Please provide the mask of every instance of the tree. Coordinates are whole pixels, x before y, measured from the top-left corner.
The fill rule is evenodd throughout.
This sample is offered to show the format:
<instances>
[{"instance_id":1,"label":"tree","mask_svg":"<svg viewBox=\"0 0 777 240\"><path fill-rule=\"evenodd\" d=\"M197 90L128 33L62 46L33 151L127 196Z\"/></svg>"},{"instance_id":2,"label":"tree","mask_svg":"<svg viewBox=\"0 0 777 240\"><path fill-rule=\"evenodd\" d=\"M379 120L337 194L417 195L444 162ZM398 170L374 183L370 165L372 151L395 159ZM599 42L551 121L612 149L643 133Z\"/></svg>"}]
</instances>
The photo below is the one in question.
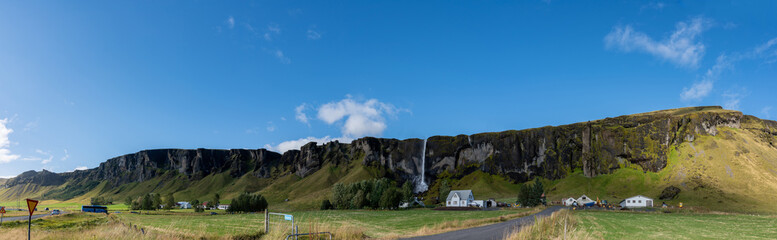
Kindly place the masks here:
<instances>
[{"instance_id":1,"label":"tree","mask_svg":"<svg viewBox=\"0 0 777 240\"><path fill-rule=\"evenodd\" d=\"M361 189L357 191L357 192L352 199L351 203L351 207L355 209L362 209L365 205L365 192Z\"/></svg>"},{"instance_id":2,"label":"tree","mask_svg":"<svg viewBox=\"0 0 777 240\"><path fill-rule=\"evenodd\" d=\"M413 194L414 184L410 181L406 181L402 186L401 190L402 196L402 201L407 202L409 207L410 206L412 205L414 198L413 200L414 195Z\"/></svg>"},{"instance_id":3,"label":"tree","mask_svg":"<svg viewBox=\"0 0 777 240\"><path fill-rule=\"evenodd\" d=\"M214 198L213 202L214 206L218 207L218 206L220 203L220 195L217 193L215 193L214 196Z\"/></svg>"},{"instance_id":4,"label":"tree","mask_svg":"<svg viewBox=\"0 0 777 240\"><path fill-rule=\"evenodd\" d=\"M132 205L132 198L129 196L128 195L125 199L124 204L130 206Z\"/></svg>"},{"instance_id":5,"label":"tree","mask_svg":"<svg viewBox=\"0 0 777 240\"><path fill-rule=\"evenodd\" d=\"M519 192L517 202L523 206L529 206L531 202L530 201L531 195L531 190L527 183L523 183L525 184L522 184L519 190Z\"/></svg>"},{"instance_id":6,"label":"tree","mask_svg":"<svg viewBox=\"0 0 777 240\"><path fill-rule=\"evenodd\" d=\"M323 199L320 208L320 210L328 210L333 209L331 202L327 199L324 200Z\"/></svg>"},{"instance_id":7,"label":"tree","mask_svg":"<svg viewBox=\"0 0 777 240\"><path fill-rule=\"evenodd\" d=\"M142 199L141 205L141 209L144 210L155 210L156 208L155 206L154 208L153 196L152 198L151 194L146 194Z\"/></svg>"},{"instance_id":8,"label":"tree","mask_svg":"<svg viewBox=\"0 0 777 240\"><path fill-rule=\"evenodd\" d=\"M160 205L162 205L163 201L162 203L161 195L157 193L152 193L151 196L153 207L152 209L146 209L148 210L152 210L159 209Z\"/></svg>"},{"instance_id":9,"label":"tree","mask_svg":"<svg viewBox=\"0 0 777 240\"><path fill-rule=\"evenodd\" d=\"M380 203L380 207L384 209L393 209L397 208L401 200L402 196L401 194L396 187L392 187L385 191L381 197Z\"/></svg>"},{"instance_id":10,"label":"tree","mask_svg":"<svg viewBox=\"0 0 777 240\"><path fill-rule=\"evenodd\" d=\"M544 187L542 183L539 179L537 179L533 187L533 195L535 202L534 200L535 205L545 204L545 200L543 196L544 192Z\"/></svg>"},{"instance_id":11,"label":"tree","mask_svg":"<svg viewBox=\"0 0 777 240\"><path fill-rule=\"evenodd\" d=\"M202 212L203 210L199 201L199 200L194 199L196 200L191 201L190 203L192 206L194 210L194 212Z\"/></svg>"},{"instance_id":12,"label":"tree","mask_svg":"<svg viewBox=\"0 0 777 240\"><path fill-rule=\"evenodd\" d=\"M176 202L175 202L173 194L170 194L165 197L165 201L164 205L166 210L172 209L176 206Z\"/></svg>"},{"instance_id":13,"label":"tree","mask_svg":"<svg viewBox=\"0 0 777 240\"><path fill-rule=\"evenodd\" d=\"M443 202L443 203L447 200L447 196L448 196L451 190L451 189L447 181L448 180L442 180L439 190L439 201Z\"/></svg>"},{"instance_id":14,"label":"tree","mask_svg":"<svg viewBox=\"0 0 777 240\"><path fill-rule=\"evenodd\" d=\"M333 186L332 195L332 202L336 209L347 209L349 206L350 202L347 196L350 195L347 193L348 189L346 185L342 183L337 183Z\"/></svg>"}]
</instances>

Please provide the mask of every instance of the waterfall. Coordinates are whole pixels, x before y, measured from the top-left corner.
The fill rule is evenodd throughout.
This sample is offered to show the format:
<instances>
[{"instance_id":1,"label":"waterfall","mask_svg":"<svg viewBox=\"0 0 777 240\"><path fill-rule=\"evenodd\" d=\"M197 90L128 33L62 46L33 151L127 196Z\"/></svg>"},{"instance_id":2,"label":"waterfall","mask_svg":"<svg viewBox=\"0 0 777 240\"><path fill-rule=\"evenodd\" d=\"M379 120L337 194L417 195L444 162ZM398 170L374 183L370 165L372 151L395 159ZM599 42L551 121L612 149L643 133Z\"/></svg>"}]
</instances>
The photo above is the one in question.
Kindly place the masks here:
<instances>
[{"instance_id":1,"label":"waterfall","mask_svg":"<svg viewBox=\"0 0 777 240\"><path fill-rule=\"evenodd\" d=\"M419 192L423 192L428 190L428 186L425 181L425 156L427 140L425 137L423 144L423 148L421 160L421 174L420 178L417 178L416 181L415 192L417 193Z\"/></svg>"},{"instance_id":2,"label":"waterfall","mask_svg":"<svg viewBox=\"0 0 777 240\"><path fill-rule=\"evenodd\" d=\"M472 136L468 135L468 141L471 147L475 147L474 146L472 143L471 137Z\"/></svg>"}]
</instances>

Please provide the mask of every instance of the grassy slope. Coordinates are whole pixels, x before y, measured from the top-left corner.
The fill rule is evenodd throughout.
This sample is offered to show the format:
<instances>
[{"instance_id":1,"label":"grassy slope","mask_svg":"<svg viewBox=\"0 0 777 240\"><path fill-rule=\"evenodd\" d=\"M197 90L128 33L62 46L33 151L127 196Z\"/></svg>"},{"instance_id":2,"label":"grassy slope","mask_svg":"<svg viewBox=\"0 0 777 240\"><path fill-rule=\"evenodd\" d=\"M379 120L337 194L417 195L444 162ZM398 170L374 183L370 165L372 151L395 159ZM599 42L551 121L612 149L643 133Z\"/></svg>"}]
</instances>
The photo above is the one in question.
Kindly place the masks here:
<instances>
[{"instance_id":1,"label":"grassy slope","mask_svg":"<svg viewBox=\"0 0 777 240\"><path fill-rule=\"evenodd\" d=\"M767 216L736 214L680 214L610 212L602 212L594 211L590 212L582 211L574 213L579 219L578 223L583 230L590 232L604 239L773 239L777 234L777 219L773 216Z\"/></svg>"},{"instance_id":2,"label":"grassy slope","mask_svg":"<svg viewBox=\"0 0 777 240\"><path fill-rule=\"evenodd\" d=\"M747 130L724 128L720 128L718 136L703 136L690 143L684 143L670 153L667 167L658 173L646 172L632 168L622 168L609 175L603 175L591 178L584 177L581 172L576 172L567 178L550 182L550 200L557 201L564 197L579 196L586 193L589 197L619 201L627 197L640 194L653 198L660 204L658 197L663 189L668 186L676 186L682 190L677 199L666 202L674 205L682 202L687 206L702 206L710 209L743 212L777 212L771 200L777 197L777 151L764 142L757 140L756 136Z\"/></svg>"}]
</instances>

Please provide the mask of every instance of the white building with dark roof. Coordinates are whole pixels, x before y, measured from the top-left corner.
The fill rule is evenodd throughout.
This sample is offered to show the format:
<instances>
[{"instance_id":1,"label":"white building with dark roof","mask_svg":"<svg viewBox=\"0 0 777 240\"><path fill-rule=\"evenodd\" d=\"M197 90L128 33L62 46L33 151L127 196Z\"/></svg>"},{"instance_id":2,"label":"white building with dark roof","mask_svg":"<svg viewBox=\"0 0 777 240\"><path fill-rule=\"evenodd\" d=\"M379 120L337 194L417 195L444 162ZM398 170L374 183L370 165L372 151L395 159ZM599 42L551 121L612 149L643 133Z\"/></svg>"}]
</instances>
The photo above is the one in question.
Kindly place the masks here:
<instances>
[{"instance_id":1,"label":"white building with dark roof","mask_svg":"<svg viewBox=\"0 0 777 240\"><path fill-rule=\"evenodd\" d=\"M468 207L475 202L474 197L471 190L455 190L450 192L446 200L446 206L449 207Z\"/></svg>"}]
</instances>

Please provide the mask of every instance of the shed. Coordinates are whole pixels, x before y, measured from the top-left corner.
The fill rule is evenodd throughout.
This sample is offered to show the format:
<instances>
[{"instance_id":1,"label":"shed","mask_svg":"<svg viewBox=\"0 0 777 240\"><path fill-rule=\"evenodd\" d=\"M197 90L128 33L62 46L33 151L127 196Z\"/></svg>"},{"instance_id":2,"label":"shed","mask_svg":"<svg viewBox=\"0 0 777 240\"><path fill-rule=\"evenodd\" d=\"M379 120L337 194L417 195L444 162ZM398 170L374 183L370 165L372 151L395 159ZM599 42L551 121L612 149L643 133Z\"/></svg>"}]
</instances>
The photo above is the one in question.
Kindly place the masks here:
<instances>
[{"instance_id":1,"label":"shed","mask_svg":"<svg viewBox=\"0 0 777 240\"><path fill-rule=\"evenodd\" d=\"M590 199L590 198L585 195L583 195L576 200L579 206L587 205L592 206L595 202L595 201Z\"/></svg>"},{"instance_id":2,"label":"shed","mask_svg":"<svg viewBox=\"0 0 777 240\"><path fill-rule=\"evenodd\" d=\"M446 200L446 206L449 207L467 207L472 203L474 202L474 197L471 190L454 190L449 193L449 194Z\"/></svg>"},{"instance_id":3,"label":"shed","mask_svg":"<svg viewBox=\"0 0 777 240\"><path fill-rule=\"evenodd\" d=\"M571 197L569 198L567 198L562 201L565 206L573 206L575 202L578 202L574 199L576 198Z\"/></svg>"},{"instance_id":4,"label":"shed","mask_svg":"<svg viewBox=\"0 0 777 240\"><path fill-rule=\"evenodd\" d=\"M653 199L641 195L637 195L626 199L620 202L620 206L622 207L631 208L652 207L653 207Z\"/></svg>"}]
</instances>

